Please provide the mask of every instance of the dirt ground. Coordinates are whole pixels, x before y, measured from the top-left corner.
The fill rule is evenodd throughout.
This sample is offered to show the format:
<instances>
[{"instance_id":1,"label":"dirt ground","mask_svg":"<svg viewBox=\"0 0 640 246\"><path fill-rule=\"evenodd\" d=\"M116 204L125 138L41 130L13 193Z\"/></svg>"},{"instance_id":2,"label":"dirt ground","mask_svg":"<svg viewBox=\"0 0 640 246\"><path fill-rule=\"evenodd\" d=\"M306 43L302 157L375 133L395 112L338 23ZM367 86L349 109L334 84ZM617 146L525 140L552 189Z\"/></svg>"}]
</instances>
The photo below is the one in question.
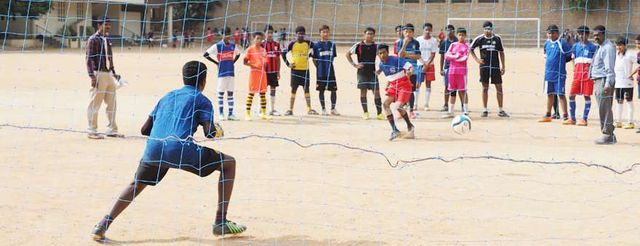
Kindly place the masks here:
<instances>
[{"instance_id":1,"label":"dirt ground","mask_svg":"<svg viewBox=\"0 0 640 246\"><path fill-rule=\"evenodd\" d=\"M342 48L336 63L338 83L338 109L343 116L303 116L304 100L299 94L294 117L277 117L270 121L222 122L228 139L203 143L238 158L238 171L229 214L230 219L247 225L249 229L241 236L221 239L210 234L215 213L217 173L203 180L189 173L172 170L159 186L147 188L115 222L107 234L110 243L120 245L381 245L466 245L470 244L565 245L632 245L640 242L640 171L638 155L640 136L633 130L616 129L619 143L613 146L596 146L592 142L599 134L596 103L592 109L589 127L564 126L558 121L544 124L535 122L544 111L545 97L542 91L543 54L539 49L508 49L504 108L513 115L508 119L498 118L494 87L490 91L490 118L481 118L481 86L478 82L477 63L469 62L470 105L473 128L468 135L456 135L437 111L420 111L415 140L386 141L391 129L386 121L362 120L355 71L347 62ZM159 98L172 89L181 87L181 66L188 60L203 60L200 50L152 50L136 48L115 51L115 66L131 85L118 91L118 122L125 139L88 140L85 134L89 87L82 51L73 50L0 54L0 168L0 207L4 215L0 223L0 237L6 245L91 245L90 232L94 224L107 212L117 195L132 178L144 148L145 140L138 137L140 127ZM236 113L243 117L249 69L236 65ZM288 107L290 72L283 69L276 107L282 112ZM430 104L433 110L442 106L442 77L437 76ZM215 102L216 69L211 65L205 94ZM392 168L381 153L392 162L426 159ZM334 143L303 148L285 139L295 140L301 144ZM107 122L102 106L99 125L102 132ZM317 92L312 91L312 105L319 110ZM369 109L374 112L373 99L369 95ZM578 112L582 112L583 100L578 98ZM422 91L419 106L425 103Z\"/></svg>"}]
</instances>

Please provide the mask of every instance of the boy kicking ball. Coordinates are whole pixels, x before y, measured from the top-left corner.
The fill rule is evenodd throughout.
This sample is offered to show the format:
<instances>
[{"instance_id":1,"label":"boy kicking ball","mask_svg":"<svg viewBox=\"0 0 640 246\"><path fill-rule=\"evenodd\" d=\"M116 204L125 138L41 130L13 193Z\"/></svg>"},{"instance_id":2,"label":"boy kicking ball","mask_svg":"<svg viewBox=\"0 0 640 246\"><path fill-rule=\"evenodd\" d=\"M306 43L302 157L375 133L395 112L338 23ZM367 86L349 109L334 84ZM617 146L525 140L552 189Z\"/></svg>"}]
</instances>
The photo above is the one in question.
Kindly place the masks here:
<instances>
[{"instance_id":1,"label":"boy kicking ball","mask_svg":"<svg viewBox=\"0 0 640 246\"><path fill-rule=\"evenodd\" d=\"M149 136L144 153L133 180L122 192L110 211L95 226L92 232L93 239L97 241L105 240L105 233L118 216L134 199L148 185L154 186L159 183L171 168L180 169L197 175L204 178L217 170L221 173L219 178L218 189L218 202L215 223L213 227L213 234L217 236L242 233L246 230L246 226L227 220L226 216L235 178L235 159L213 149L198 145L193 142L193 135L197 130L198 126L202 126L205 137L212 138L223 136L222 130L213 120L214 111L211 101L202 94L206 84L206 65L197 61L189 61L183 67L183 77L184 87L170 92L159 101L140 130L143 135Z\"/></svg>"},{"instance_id":2,"label":"boy kicking ball","mask_svg":"<svg viewBox=\"0 0 640 246\"><path fill-rule=\"evenodd\" d=\"M383 104L384 109L392 129L392 132L389 140L391 141L399 137L401 133L396 126L390 105L395 102L401 117L406 121L408 132L402 137L409 139L415 138L414 131L415 127L410 121L408 113L403 108L409 101L413 92L413 86L410 77L413 72L413 68L412 64L396 56L389 56L389 46L382 44L378 46L378 55L380 60L376 62L376 72L378 75L383 72L388 81L386 92L387 96Z\"/></svg>"}]
</instances>

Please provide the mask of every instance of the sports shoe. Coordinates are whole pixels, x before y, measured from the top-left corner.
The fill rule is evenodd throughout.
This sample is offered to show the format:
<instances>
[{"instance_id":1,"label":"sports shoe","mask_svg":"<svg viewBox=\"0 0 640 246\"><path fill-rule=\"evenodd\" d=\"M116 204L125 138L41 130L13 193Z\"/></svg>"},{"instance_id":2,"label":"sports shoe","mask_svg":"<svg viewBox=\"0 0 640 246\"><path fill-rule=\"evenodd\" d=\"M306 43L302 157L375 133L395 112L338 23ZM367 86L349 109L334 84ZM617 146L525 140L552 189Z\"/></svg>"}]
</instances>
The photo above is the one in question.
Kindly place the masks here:
<instances>
[{"instance_id":1,"label":"sports shoe","mask_svg":"<svg viewBox=\"0 0 640 246\"><path fill-rule=\"evenodd\" d=\"M307 113L309 115L318 115L318 112L313 109L309 109Z\"/></svg>"},{"instance_id":2,"label":"sports shoe","mask_svg":"<svg viewBox=\"0 0 640 246\"><path fill-rule=\"evenodd\" d=\"M489 112L485 110L485 112L484 110L481 114L481 117L488 117Z\"/></svg>"},{"instance_id":3,"label":"sports shoe","mask_svg":"<svg viewBox=\"0 0 640 246\"><path fill-rule=\"evenodd\" d=\"M579 126L586 126L588 125L587 120L581 119L579 120L578 121L576 125Z\"/></svg>"},{"instance_id":4,"label":"sports shoe","mask_svg":"<svg viewBox=\"0 0 640 246\"><path fill-rule=\"evenodd\" d=\"M376 118L378 120L385 120L385 116L381 113L377 115Z\"/></svg>"},{"instance_id":5,"label":"sports shoe","mask_svg":"<svg viewBox=\"0 0 640 246\"><path fill-rule=\"evenodd\" d=\"M552 117L547 117L545 116L538 120L538 122L543 123L552 122Z\"/></svg>"},{"instance_id":6,"label":"sports shoe","mask_svg":"<svg viewBox=\"0 0 640 246\"><path fill-rule=\"evenodd\" d=\"M260 117L263 120L269 120L272 118L268 116L266 112L266 110L261 110Z\"/></svg>"},{"instance_id":7,"label":"sports shoe","mask_svg":"<svg viewBox=\"0 0 640 246\"><path fill-rule=\"evenodd\" d=\"M617 142L615 135L602 135L602 136L595 140L595 144L601 145L616 144Z\"/></svg>"},{"instance_id":8,"label":"sports shoe","mask_svg":"<svg viewBox=\"0 0 640 246\"><path fill-rule=\"evenodd\" d=\"M469 116L469 112L467 111L463 113L465 116Z\"/></svg>"},{"instance_id":9,"label":"sports shoe","mask_svg":"<svg viewBox=\"0 0 640 246\"><path fill-rule=\"evenodd\" d=\"M332 109L330 114L333 116L339 116L340 115L336 109Z\"/></svg>"},{"instance_id":10,"label":"sports shoe","mask_svg":"<svg viewBox=\"0 0 640 246\"><path fill-rule=\"evenodd\" d=\"M560 119L561 118L559 113L555 113L553 116L553 119Z\"/></svg>"},{"instance_id":11,"label":"sports shoe","mask_svg":"<svg viewBox=\"0 0 640 246\"><path fill-rule=\"evenodd\" d=\"M239 119L234 115L228 115L227 120L232 121L238 121Z\"/></svg>"},{"instance_id":12,"label":"sports shoe","mask_svg":"<svg viewBox=\"0 0 640 246\"><path fill-rule=\"evenodd\" d=\"M276 110L271 110L269 113L270 116L281 116L281 114Z\"/></svg>"},{"instance_id":13,"label":"sports shoe","mask_svg":"<svg viewBox=\"0 0 640 246\"><path fill-rule=\"evenodd\" d=\"M454 118L454 117L453 113L448 113L448 112L444 114L441 116L441 118L446 119L450 118Z\"/></svg>"},{"instance_id":14,"label":"sports shoe","mask_svg":"<svg viewBox=\"0 0 640 246\"><path fill-rule=\"evenodd\" d=\"M503 117L506 118L510 117L509 113L508 115L504 110L501 110L498 114L499 117Z\"/></svg>"},{"instance_id":15,"label":"sports shoe","mask_svg":"<svg viewBox=\"0 0 640 246\"><path fill-rule=\"evenodd\" d=\"M393 141L395 139L399 137L401 132L399 131L392 131L391 135L389 139L389 141Z\"/></svg>"},{"instance_id":16,"label":"sports shoe","mask_svg":"<svg viewBox=\"0 0 640 246\"><path fill-rule=\"evenodd\" d=\"M109 224L114 220L109 217L105 216L102 220L95 225L92 231L92 239L96 241L103 241L106 239L105 234L108 229L109 225Z\"/></svg>"},{"instance_id":17,"label":"sports shoe","mask_svg":"<svg viewBox=\"0 0 640 246\"><path fill-rule=\"evenodd\" d=\"M321 115L326 116L330 115L329 114L326 110L327 109L323 109L321 113Z\"/></svg>"},{"instance_id":18,"label":"sports shoe","mask_svg":"<svg viewBox=\"0 0 640 246\"><path fill-rule=\"evenodd\" d=\"M96 140L100 139L104 139L104 136L103 135L96 132L90 132L92 133L88 133L87 137L90 139L94 139Z\"/></svg>"},{"instance_id":19,"label":"sports shoe","mask_svg":"<svg viewBox=\"0 0 640 246\"><path fill-rule=\"evenodd\" d=\"M415 132L415 127L413 127L409 129L407 133L403 134L402 138L407 139L415 139L415 135L414 130Z\"/></svg>"},{"instance_id":20,"label":"sports shoe","mask_svg":"<svg viewBox=\"0 0 640 246\"><path fill-rule=\"evenodd\" d=\"M571 119L566 119L568 120L565 120L561 123L564 125L576 125L576 121Z\"/></svg>"},{"instance_id":21,"label":"sports shoe","mask_svg":"<svg viewBox=\"0 0 640 246\"><path fill-rule=\"evenodd\" d=\"M623 129L634 129L635 127L634 123L632 122L630 122L626 124L623 126Z\"/></svg>"},{"instance_id":22,"label":"sports shoe","mask_svg":"<svg viewBox=\"0 0 640 246\"><path fill-rule=\"evenodd\" d=\"M636 132L636 133L640 133L640 129L639 128Z\"/></svg>"},{"instance_id":23,"label":"sports shoe","mask_svg":"<svg viewBox=\"0 0 640 246\"><path fill-rule=\"evenodd\" d=\"M293 115L293 111L291 110L287 110L284 115L287 116L292 116Z\"/></svg>"},{"instance_id":24,"label":"sports shoe","mask_svg":"<svg viewBox=\"0 0 640 246\"><path fill-rule=\"evenodd\" d=\"M622 128L622 122L615 122L614 124L615 128Z\"/></svg>"},{"instance_id":25,"label":"sports shoe","mask_svg":"<svg viewBox=\"0 0 640 246\"><path fill-rule=\"evenodd\" d=\"M119 134L121 133L111 131L107 131L105 134L105 136L109 137L118 138L123 138L125 137L124 134Z\"/></svg>"},{"instance_id":26,"label":"sports shoe","mask_svg":"<svg viewBox=\"0 0 640 246\"><path fill-rule=\"evenodd\" d=\"M229 220L227 220L220 224L215 224L213 225L213 229L212 231L215 236L223 236L228 234L232 235L237 234L239 234L247 230L247 227L243 225L233 222Z\"/></svg>"},{"instance_id":27,"label":"sports shoe","mask_svg":"<svg viewBox=\"0 0 640 246\"><path fill-rule=\"evenodd\" d=\"M448 105L443 105L442 109L439 111L443 112L447 112L448 110Z\"/></svg>"},{"instance_id":28,"label":"sports shoe","mask_svg":"<svg viewBox=\"0 0 640 246\"><path fill-rule=\"evenodd\" d=\"M364 120L369 120L370 118L370 116L368 112L364 112L366 113L363 113L362 118Z\"/></svg>"},{"instance_id":29,"label":"sports shoe","mask_svg":"<svg viewBox=\"0 0 640 246\"><path fill-rule=\"evenodd\" d=\"M425 104L424 107L424 111L429 111L430 109L428 104Z\"/></svg>"}]
</instances>

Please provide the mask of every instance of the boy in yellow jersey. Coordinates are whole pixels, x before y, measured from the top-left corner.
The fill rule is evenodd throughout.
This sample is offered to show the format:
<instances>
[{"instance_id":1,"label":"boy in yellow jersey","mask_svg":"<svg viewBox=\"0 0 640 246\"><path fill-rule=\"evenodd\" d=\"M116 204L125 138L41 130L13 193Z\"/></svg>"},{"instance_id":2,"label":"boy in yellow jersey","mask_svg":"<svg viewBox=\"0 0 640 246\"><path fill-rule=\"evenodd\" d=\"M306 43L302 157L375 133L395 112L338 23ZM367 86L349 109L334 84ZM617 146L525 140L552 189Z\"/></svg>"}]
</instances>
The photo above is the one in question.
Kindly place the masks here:
<instances>
[{"instance_id":1,"label":"boy in yellow jersey","mask_svg":"<svg viewBox=\"0 0 640 246\"><path fill-rule=\"evenodd\" d=\"M291 68L291 92L290 107L284 115L289 116L293 115L293 110L298 87L303 86L307 108L307 114L312 115L317 115L318 113L311 108L310 94L309 91L310 83L309 60L313 51L313 46L311 41L305 38L306 29L302 26L298 26L295 31L296 33L296 40L292 41L282 53L283 60L287 66ZM291 58L291 62L287 59L287 54L290 54Z\"/></svg>"}]
</instances>

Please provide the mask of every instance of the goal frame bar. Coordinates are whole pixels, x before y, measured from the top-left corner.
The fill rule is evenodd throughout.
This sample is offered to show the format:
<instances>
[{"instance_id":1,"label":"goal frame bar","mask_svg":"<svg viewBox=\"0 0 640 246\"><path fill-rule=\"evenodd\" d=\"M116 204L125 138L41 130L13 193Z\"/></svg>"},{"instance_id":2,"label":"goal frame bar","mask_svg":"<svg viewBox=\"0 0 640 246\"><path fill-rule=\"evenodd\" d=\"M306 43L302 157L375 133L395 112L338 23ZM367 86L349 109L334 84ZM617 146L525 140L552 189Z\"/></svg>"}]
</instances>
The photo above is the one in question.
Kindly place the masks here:
<instances>
[{"instance_id":1,"label":"goal frame bar","mask_svg":"<svg viewBox=\"0 0 640 246\"><path fill-rule=\"evenodd\" d=\"M451 21L484 21L488 20L495 21L536 21L537 23L537 40L536 47L540 49L541 43L540 45L541 39L541 22L540 18L491 18L493 17L487 18L471 18L458 17L454 18L447 18L447 24L450 24Z\"/></svg>"}]
</instances>

